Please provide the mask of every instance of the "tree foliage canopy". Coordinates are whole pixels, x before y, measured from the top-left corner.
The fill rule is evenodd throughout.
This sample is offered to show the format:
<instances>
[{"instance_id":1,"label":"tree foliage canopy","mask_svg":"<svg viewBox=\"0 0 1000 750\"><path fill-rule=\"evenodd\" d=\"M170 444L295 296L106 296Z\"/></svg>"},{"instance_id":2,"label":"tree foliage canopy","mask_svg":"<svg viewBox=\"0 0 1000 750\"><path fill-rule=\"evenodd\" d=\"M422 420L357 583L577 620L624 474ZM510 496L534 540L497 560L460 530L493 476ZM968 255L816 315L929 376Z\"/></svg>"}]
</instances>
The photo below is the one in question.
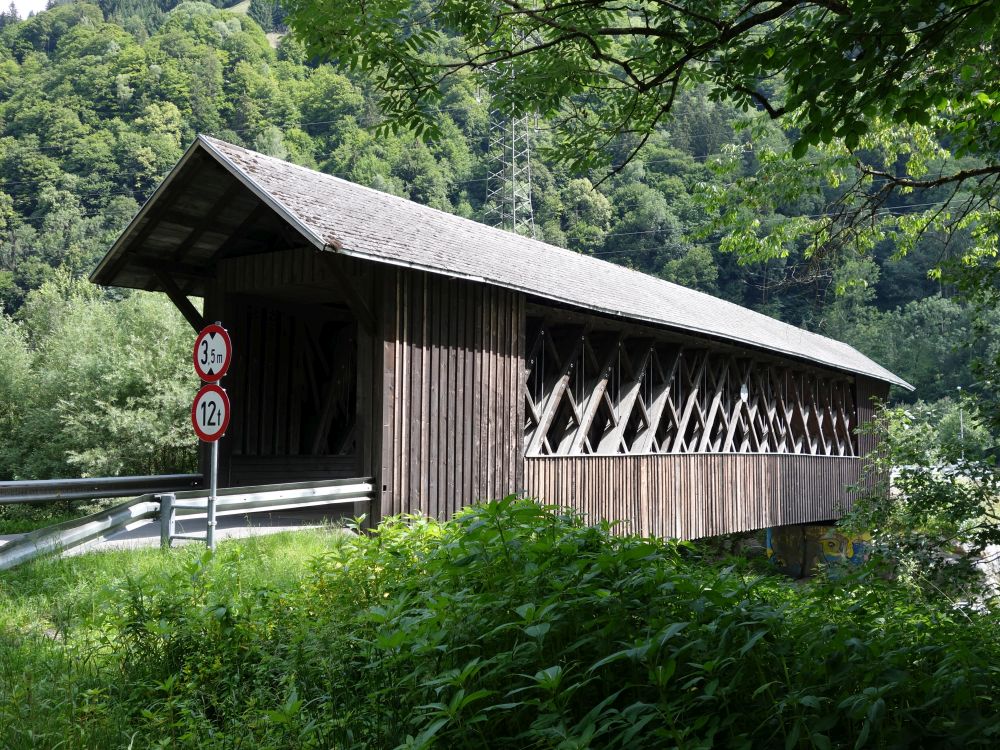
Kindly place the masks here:
<instances>
[{"instance_id":1,"label":"tree foliage canopy","mask_svg":"<svg viewBox=\"0 0 1000 750\"><path fill-rule=\"evenodd\" d=\"M500 66L510 74L490 79L505 106L559 118L564 137L562 155L580 165L598 157L607 138L627 133L646 140L673 110L680 90L703 85L714 99L726 99L745 109L761 108L774 118L785 118L801 132L795 152L803 156L807 146L842 138L850 150L857 147L877 116L898 124L930 124L933 111L947 112L953 119L957 154L997 152L1000 135L992 125L998 76L994 50L1000 19L1000 5L990 2L788 0L777 2L677 0L633 3L620 0L558 0L541 4L524 0L446 0L433 4L403 0L289 0L291 23L314 51L370 75L387 96L382 104L391 121L432 129L443 79L465 69L484 70ZM446 34L459 34L465 42L437 55Z\"/></svg>"}]
</instances>

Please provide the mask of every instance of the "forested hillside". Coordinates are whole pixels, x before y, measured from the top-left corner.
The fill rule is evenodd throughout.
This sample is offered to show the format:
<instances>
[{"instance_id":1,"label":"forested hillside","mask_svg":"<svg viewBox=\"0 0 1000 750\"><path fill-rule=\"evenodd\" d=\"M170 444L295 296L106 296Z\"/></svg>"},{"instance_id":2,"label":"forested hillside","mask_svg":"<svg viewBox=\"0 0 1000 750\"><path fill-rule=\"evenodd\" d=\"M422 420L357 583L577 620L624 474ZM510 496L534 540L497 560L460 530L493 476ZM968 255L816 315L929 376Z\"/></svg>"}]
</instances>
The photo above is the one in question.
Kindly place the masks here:
<instances>
[{"instance_id":1,"label":"forested hillside","mask_svg":"<svg viewBox=\"0 0 1000 750\"><path fill-rule=\"evenodd\" d=\"M5 317L0 318L0 478L184 468L186 438L162 425L183 423L186 396L183 375L158 362L163 378L144 377L134 356L120 382L109 383L104 371L120 350L94 351L100 325L132 331L118 344L144 353L155 336L185 343L190 332L165 300L90 291L81 282L197 133L206 133L452 212L481 220L486 187L488 105L471 77L451 80L439 116L441 138L427 143L407 133L375 135L379 104L364 80L352 80L328 65L308 60L300 43L284 32L281 7L265 0L244 1L228 11L207 3L164 0L103 0L99 3L66 3L24 21L4 16L0 33L0 300ZM551 134L541 124L535 134L532 169L535 221L539 238L721 296L793 323L848 341L919 387L914 397L936 402L975 381L968 364L975 352L953 347L973 319L927 271L954 250L930 232L902 259L888 239L869 257L818 260L791 246L786 258L753 264L724 251L711 207L736 179L757 173L763 154L787 151L792 141L775 126L743 127L750 116L693 91L683 93L674 121L666 123L636 159L616 173L570 174L544 157ZM829 195L802 193L756 219L766 228L786 216L808 216L824 210ZM906 211L937 199L927 192L897 196L887 210ZM141 404L147 411L114 433L101 421L108 413L134 412ZM612 144L611 163L625 159L633 143ZM122 446L109 457L98 449L110 442ZM49 436L45 451L36 450L43 434ZM986 323L1000 332L1000 315Z\"/></svg>"}]
</instances>

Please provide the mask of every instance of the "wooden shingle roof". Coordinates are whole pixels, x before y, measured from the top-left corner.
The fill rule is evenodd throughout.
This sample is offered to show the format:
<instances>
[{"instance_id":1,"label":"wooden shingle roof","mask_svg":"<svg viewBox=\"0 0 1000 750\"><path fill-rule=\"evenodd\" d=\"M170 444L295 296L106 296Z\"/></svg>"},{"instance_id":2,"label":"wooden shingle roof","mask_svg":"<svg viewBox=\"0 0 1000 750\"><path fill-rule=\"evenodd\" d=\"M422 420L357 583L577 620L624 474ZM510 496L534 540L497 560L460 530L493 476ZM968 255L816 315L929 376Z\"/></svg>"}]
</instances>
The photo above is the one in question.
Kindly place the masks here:
<instances>
[{"instance_id":1,"label":"wooden shingle roof","mask_svg":"<svg viewBox=\"0 0 1000 750\"><path fill-rule=\"evenodd\" d=\"M513 289L557 303L627 319L698 333L811 361L909 388L908 383L845 343L804 330L724 300L617 265L482 224L209 137L199 136L191 150L203 149L304 236L314 247L380 263L394 264ZM114 259L133 226L129 226L91 278L99 283L112 283L103 272Z\"/></svg>"}]
</instances>

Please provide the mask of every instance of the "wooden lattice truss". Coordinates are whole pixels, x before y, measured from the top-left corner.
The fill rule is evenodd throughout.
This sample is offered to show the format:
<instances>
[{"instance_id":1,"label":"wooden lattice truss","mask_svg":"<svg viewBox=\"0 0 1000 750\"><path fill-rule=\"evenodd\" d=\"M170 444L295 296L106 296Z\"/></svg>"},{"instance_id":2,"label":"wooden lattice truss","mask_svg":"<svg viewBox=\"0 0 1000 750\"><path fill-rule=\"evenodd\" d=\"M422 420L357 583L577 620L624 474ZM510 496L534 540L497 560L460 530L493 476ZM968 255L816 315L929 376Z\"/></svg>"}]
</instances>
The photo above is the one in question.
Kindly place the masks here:
<instances>
[{"instance_id":1,"label":"wooden lattice truss","mask_svg":"<svg viewBox=\"0 0 1000 750\"><path fill-rule=\"evenodd\" d=\"M546 322L544 318L528 317L525 384L525 443L527 456L696 453L784 453L830 456L858 456L856 402L853 382L848 377L779 360L767 360L748 350L718 348L696 339L675 339L648 329L599 328L583 317L574 322Z\"/></svg>"}]
</instances>

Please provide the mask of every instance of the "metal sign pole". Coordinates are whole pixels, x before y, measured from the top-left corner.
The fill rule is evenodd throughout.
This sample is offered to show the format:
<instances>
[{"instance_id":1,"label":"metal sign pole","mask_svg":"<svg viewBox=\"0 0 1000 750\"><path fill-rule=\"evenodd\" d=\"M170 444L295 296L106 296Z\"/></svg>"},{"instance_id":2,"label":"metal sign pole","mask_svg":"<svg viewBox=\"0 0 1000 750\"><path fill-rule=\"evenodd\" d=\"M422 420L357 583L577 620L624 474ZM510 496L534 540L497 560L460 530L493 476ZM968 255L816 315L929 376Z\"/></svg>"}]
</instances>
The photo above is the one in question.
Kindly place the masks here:
<instances>
[{"instance_id":1,"label":"metal sign pole","mask_svg":"<svg viewBox=\"0 0 1000 750\"><path fill-rule=\"evenodd\" d=\"M207 503L207 518L206 541L207 546L210 551L215 552L216 505L217 485L218 455L219 441L215 440L211 444L210 475L210 492Z\"/></svg>"},{"instance_id":2,"label":"metal sign pole","mask_svg":"<svg viewBox=\"0 0 1000 750\"><path fill-rule=\"evenodd\" d=\"M193 401L191 415L194 430L200 439L211 444L209 471L209 493L206 506L206 532L203 538L210 552L215 552L216 508L218 485L218 467L219 441L225 433L230 421L231 409L225 390L219 386L219 382L225 375L232 361L232 341L219 321L203 328L196 338L193 353L193 361L195 372L204 383Z\"/></svg>"}]
</instances>

